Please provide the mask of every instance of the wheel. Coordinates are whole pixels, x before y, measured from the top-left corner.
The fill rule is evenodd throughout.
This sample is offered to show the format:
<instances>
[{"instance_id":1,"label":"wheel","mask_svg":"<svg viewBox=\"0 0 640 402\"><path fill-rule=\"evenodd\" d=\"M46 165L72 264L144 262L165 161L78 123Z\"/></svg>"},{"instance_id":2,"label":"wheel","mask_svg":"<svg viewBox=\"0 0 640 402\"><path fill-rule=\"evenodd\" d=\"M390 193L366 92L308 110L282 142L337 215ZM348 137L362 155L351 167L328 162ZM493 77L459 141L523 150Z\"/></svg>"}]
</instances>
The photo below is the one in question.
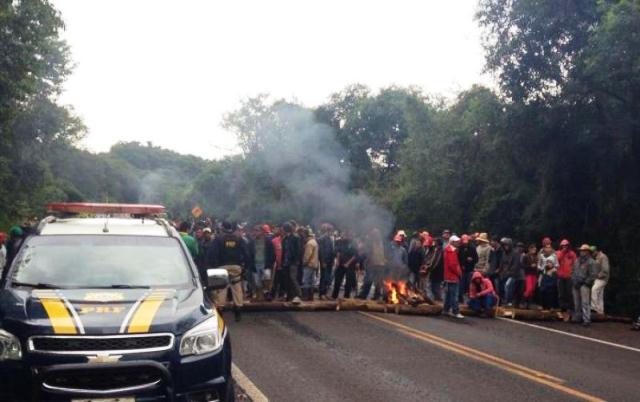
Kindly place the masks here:
<instances>
[{"instance_id":1,"label":"wheel","mask_svg":"<svg viewBox=\"0 0 640 402\"><path fill-rule=\"evenodd\" d=\"M235 402L236 391L235 388L235 382L233 378L231 376L227 382L225 399L223 400L226 402Z\"/></svg>"}]
</instances>

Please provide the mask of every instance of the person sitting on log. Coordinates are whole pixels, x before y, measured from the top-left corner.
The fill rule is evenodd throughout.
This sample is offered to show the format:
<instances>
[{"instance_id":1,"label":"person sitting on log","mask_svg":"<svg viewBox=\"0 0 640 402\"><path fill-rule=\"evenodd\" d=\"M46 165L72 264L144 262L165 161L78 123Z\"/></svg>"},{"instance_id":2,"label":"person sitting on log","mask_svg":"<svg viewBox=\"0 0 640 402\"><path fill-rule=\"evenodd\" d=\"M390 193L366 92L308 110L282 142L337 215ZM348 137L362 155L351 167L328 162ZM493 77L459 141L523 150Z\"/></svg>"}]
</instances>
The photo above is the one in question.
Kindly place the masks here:
<instances>
[{"instance_id":1,"label":"person sitting on log","mask_svg":"<svg viewBox=\"0 0 640 402\"><path fill-rule=\"evenodd\" d=\"M470 286L469 287L469 301L468 306L475 312L479 314L485 314L489 316L493 316L494 307L497 303L497 297L492 283L490 279L484 277L480 272L476 271L473 274Z\"/></svg>"}]
</instances>

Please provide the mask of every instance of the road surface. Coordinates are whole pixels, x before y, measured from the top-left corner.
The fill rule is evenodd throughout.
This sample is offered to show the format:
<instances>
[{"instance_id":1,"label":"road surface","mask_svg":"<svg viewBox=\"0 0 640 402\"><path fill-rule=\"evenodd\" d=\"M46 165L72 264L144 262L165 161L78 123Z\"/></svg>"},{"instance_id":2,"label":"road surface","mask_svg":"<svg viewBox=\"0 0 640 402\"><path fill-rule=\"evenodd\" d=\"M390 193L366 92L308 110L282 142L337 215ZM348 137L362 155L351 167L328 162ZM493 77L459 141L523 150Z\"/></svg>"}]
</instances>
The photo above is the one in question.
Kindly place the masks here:
<instances>
[{"instance_id":1,"label":"road surface","mask_svg":"<svg viewBox=\"0 0 640 402\"><path fill-rule=\"evenodd\" d=\"M534 327L502 319L465 318L461 321L443 317L425 317L355 312L275 312L244 314L241 322L235 323L230 315L226 316L232 338L234 363L270 401L538 401L640 401L640 334L632 333L624 324L595 324L590 328L577 330L567 324ZM564 330L573 331L576 335L565 335Z\"/></svg>"}]
</instances>

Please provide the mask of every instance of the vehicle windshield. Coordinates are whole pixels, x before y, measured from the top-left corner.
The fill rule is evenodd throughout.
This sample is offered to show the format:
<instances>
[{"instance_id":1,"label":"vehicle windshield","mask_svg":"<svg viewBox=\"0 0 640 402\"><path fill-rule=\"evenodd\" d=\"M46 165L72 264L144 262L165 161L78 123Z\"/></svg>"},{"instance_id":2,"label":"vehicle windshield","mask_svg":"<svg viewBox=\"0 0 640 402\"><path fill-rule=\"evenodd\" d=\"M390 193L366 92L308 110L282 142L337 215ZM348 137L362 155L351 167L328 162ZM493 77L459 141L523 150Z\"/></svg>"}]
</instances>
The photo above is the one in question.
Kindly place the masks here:
<instances>
[{"instance_id":1,"label":"vehicle windshield","mask_svg":"<svg viewBox=\"0 0 640 402\"><path fill-rule=\"evenodd\" d=\"M192 280L189 265L177 239L166 237L135 236L81 235L62 235L58 236L35 236L29 238L15 261L12 279L15 285L68 288L137 287L156 287L160 286L181 287L187 286Z\"/></svg>"}]
</instances>

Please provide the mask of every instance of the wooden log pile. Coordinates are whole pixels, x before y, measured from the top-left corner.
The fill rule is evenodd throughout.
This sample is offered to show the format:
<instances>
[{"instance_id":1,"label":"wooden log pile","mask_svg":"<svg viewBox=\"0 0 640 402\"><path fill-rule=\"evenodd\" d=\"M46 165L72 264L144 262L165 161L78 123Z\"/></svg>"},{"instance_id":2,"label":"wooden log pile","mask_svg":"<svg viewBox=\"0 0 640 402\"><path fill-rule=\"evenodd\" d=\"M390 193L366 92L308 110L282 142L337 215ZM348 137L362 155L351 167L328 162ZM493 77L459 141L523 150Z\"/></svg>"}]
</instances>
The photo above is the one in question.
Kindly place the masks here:
<instances>
[{"instance_id":1,"label":"wooden log pile","mask_svg":"<svg viewBox=\"0 0 640 402\"><path fill-rule=\"evenodd\" d=\"M335 301L323 301L303 302L299 304L281 301L247 302L241 309L246 312L304 311L355 311L376 312L406 315L434 316L442 313L442 304L430 304L424 303L414 306L407 304L388 304L376 301L355 299L339 299ZM558 310L521 309L506 307L497 307L494 316L526 321L562 321L562 316ZM627 317L614 317L598 314L592 314L592 322L632 322ZM464 305L460 305L460 312L466 316L478 316L475 312ZM232 309L230 303L224 309Z\"/></svg>"}]
</instances>

